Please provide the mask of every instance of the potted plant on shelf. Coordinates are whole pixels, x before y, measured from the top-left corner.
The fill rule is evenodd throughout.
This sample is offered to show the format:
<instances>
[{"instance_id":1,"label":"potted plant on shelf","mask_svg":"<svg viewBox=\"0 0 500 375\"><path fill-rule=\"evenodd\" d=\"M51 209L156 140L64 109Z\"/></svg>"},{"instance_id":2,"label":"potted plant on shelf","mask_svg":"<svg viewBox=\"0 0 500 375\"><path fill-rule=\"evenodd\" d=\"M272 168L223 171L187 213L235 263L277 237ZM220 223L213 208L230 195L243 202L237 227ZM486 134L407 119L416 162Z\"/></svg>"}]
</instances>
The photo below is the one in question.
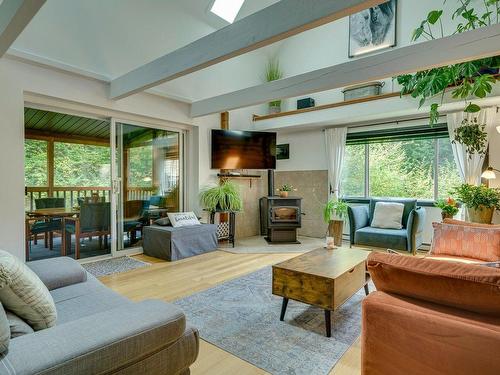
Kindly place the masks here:
<instances>
[{"instance_id":1,"label":"potted plant on shelf","mask_svg":"<svg viewBox=\"0 0 500 375\"><path fill-rule=\"evenodd\" d=\"M445 66L422 71L412 74L406 74L396 77L397 82L402 86L401 95L410 95L414 98L419 99L419 107L423 106L427 101L431 100L430 111L430 125L436 124L440 116L438 108L442 105L445 93L450 89L453 99L463 99L465 104L464 112L471 113L479 112L481 108L477 104L473 104L471 100L477 98L484 98L490 94L493 86L499 78L498 73L500 62L500 56L492 57ZM500 0L490 0L482 2L484 4L472 4L470 0L459 0L457 4L457 9L452 11L449 22L457 25L453 34L460 33L486 26L490 26L499 22L500 10ZM442 20L445 14L443 9L430 10L426 17L413 32L412 41L416 41L422 39L431 40L444 37L444 30Z\"/></svg>"},{"instance_id":2,"label":"potted plant on shelf","mask_svg":"<svg viewBox=\"0 0 500 375\"><path fill-rule=\"evenodd\" d=\"M324 220L328 225L328 236L334 238L334 244L340 245L342 242L342 240L344 221L347 215L348 209L348 204L343 200L339 200L335 198L331 198L326 204L323 209L323 216Z\"/></svg>"},{"instance_id":3,"label":"potted plant on shelf","mask_svg":"<svg viewBox=\"0 0 500 375\"><path fill-rule=\"evenodd\" d=\"M225 211L229 211L234 212L241 211L242 207L242 198L238 186L230 181L222 181L221 183L215 186L205 188L200 194L200 200L205 209L210 212Z\"/></svg>"},{"instance_id":4,"label":"potted plant on shelf","mask_svg":"<svg viewBox=\"0 0 500 375\"><path fill-rule=\"evenodd\" d=\"M436 202L435 206L441 209L441 215L443 220L447 218L453 218L459 211L458 205L457 202L452 198L450 197L446 199L441 199Z\"/></svg>"},{"instance_id":5,"label":"potted plant on shelf","mask_svg":"<svg viewBox=\"0 0 500 375\"><path fill-rule=\"evenodd\" d=\"M266 68L265 77L267 82L271 82L283 78L283 73L281 69L280 64L278 59L270 59L267 64ZM281 112L281 106L282 100L275 100L270 102L269 103L269 113L272 114Z\"/></svg>"},{"instance_id":6,"label":"potted plant on shelf","mask_svg":"<svg viewBox=\"0 0 500 375\"><path fill-rule=\"evenodd\" d=\"M473 120L464 119L459 127L455 129L454 134L454 138L452 141L453 143L457 142L465 146L467 154L470 160L474 154L485 155L487 151L487 133L485 130L487 124L480 124L476 118L471 119Z\"/></svg>"},{"instance_id":7,"label":"potted plant on shelf","mask_svg":"<svg viewBox=\"0 0 500 375\"><path fill-rule=\"evenodd\" d=\"M484 185L476 186L468 184L462 184L454 189L453 193L457 196L458 200L466 206L468 215L470 221L480 223L489 224L491 223L493 214L496 209L500 209L500 189L496 188L489 188Z\"/></svg>"},{"instance_id":8,"label":"potted plant on shelf","mask_svg":"<svg viewBox=\"0 0 500 375\"><path fill-rule=\"evenodd\" d=\"M288 184L284 184L278 189L279 195L279 196L283 198L287 198L290 192L294 191L294 189L292 185Z\"/></svg>"}]
</instances>

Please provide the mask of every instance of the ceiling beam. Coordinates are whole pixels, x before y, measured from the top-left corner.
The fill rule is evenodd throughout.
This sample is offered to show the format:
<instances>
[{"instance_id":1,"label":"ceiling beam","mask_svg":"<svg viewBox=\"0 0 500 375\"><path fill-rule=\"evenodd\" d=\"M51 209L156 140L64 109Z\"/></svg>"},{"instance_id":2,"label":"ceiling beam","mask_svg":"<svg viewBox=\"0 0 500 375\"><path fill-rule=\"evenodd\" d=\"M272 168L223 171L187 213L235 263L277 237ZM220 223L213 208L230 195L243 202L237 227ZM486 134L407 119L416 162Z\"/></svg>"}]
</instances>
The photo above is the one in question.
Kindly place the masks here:
<instances>
[{"instance_id":1,"label":"ceiling beam","mask_svg":"<svg viewBox=\"0 0 500 375\"><path fill-rule=\"evenodd\" d=\"M39 10L42 7L46 0L4 0L0 4L0 56L1 58Z\"/></svg>"},{"instance_id":2,"label":"ceiling beam","mask_svg":"<svg viewBox=\"0 0 500 375\"><path fill-rule=\"evenodd\" d=\"M490 26L435 40L428 41L399 48L386 52L354 60L302 74L194 102L191 107L191 116L196 117L254 105L274 100L300 96L313 93L396 76L417 71L491 56L500 55L500 24Z\"/></svg>"},{"instance_id":3,"label":"ceiling beam","mask_svg":"<svg viewBox=\"0 0 500 375\"><path fill-rule=\"evenodd\" d=\"M282 0L274 4L195 41L179 49L165 55L124 75L111 81L110 95L111 99L120 99L163 83L194 72L234 57L257 49L305 31L336 20L370 7L383 3L389 0Z\"/></svg>"}]
</instances>

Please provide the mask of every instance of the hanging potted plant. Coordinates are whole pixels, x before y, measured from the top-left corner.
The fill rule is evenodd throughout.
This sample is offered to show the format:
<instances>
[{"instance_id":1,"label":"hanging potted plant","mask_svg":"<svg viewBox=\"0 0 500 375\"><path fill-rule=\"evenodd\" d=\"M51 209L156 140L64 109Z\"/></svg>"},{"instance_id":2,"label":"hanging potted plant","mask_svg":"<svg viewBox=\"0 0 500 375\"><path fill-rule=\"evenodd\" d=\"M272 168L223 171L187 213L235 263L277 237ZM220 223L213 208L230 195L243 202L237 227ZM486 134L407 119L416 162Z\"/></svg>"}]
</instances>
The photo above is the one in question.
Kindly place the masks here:
<instances>
[{"instance_id":1,"label":"hanging potted plant","mask_svg":"<svg viewBox=\"0 0 500 375\"><path fill-rule=\"evenodd\" d=\"M452 219L459 211L458 205L457 203L453 198L449 197L448 199L442 199L438 200L435 204L435 206L441 209L441 215L443 220L448 219L446 218Z\"/></svg>"},{"instance_id":2,"label":"hanging potted plant","mask_svg":"<svg viewBox=\"0 0 500 375\"><path fill-rule=\"evenodd\" d=\"M471 120L467 119L464 119L459 127L455 129L454 134L454 139L451 141L454 143L458 142L466 147L466 152L470 160L474 154L485 155L487 151L488 142L487 141L487 133L485 130L487 124L480 124L476 117Z\"/></svg>"},{"instance_id":3,"label":"hanging potted plant","mask_svg":"<svg viewBox=\"0 0 500 375\"><path fill-rule=\"evenodd\" d=\"M489 188L484 185L476 186L468 184L462 184L454 189L453 193L457 196L458 200L466 206L469 218L470 221L480 223L489 224L491 223L494 211L500 209L500 189L496 188Z\"/></svg>"},{"instance_id":4,"label":"hanging potted plant","mask_svg":"<svg viewBox=\"0 0 500 375\"><path fill-rule=\"evenodd\" d=\"M326 204L323 209L323 217L324 221L328 224L328 237L333 237L334 244L341 245L342 241L344 221L347 215L348 209L348 205L345 201L336 199L337 198L331 198ZM327 248L328 246L328 238L327 240Z\"/></svg>"},{"instance_id":5,"label":"hanging potted plant","mask_svg":"<svg viewBox=\"0 0 500 375\"><path fill-rule=\"evenodd\" d=\"M293 186L289 184L284 184L278 189L279 195L279 196L283 198L287 198L289 195L289 193L295 190Z\"/></svg>"},{"instance_id":6,"label":"hanging potted plant","mask_svg":"<svg viewBox=\"0 0 500 375\"><path fill-rule=\"evenodd\" d=\"M266 67L265 77L267 82L271 82L283 78L283 73L280 66L278 59L270 59ZM281 106L282 100L275 100L270 102L269 103L269 113L272 114L281 112Z\"/></svg>"},{"instance_id":7,"label":"hanging potted plant","mask_svg":"<svg viewBox=\"0 0 500 375\"><path fill-rule=\"evenodd\" d=\"M487 58L421 71L414 74L406 74L396 77L397 82L401 85L401 95L410 95L414 98L419 99L419 107L423 106L427 101L431 100L429 117L431 125L436 124L440 118L439 108L442 104L445 94L450 88L453 99L462 99L466 102L464 112L471 113L479 112L481 108L469 101L474 98L484 98L492 92L492 87L498 79L498 69L500 65L500 56ZM457 25L453 34L460 33L479 28L492 25L499 22L500 12L500 1L496 0L485 1L481 4L471 4L471 0L459 0L457 9L452 12L450 22ZM437 9L429 12L427 16L413 32L412 41L423 39L430 40L445 37L442 21L445 11Z\"/></svg>"},{"instance_id":8,"label":"hanging potted plant","mask_svg":"<svg viewBox=\"0 0 500 375\"><path fill-rule=\"evenodd\" d=\"M238 186L232 182L226 180L215 186L204 189L200 194L200 200L205 209L210 212L225 211L236 212L242 210L242 198Z\"/></svg>"}]
</instances>

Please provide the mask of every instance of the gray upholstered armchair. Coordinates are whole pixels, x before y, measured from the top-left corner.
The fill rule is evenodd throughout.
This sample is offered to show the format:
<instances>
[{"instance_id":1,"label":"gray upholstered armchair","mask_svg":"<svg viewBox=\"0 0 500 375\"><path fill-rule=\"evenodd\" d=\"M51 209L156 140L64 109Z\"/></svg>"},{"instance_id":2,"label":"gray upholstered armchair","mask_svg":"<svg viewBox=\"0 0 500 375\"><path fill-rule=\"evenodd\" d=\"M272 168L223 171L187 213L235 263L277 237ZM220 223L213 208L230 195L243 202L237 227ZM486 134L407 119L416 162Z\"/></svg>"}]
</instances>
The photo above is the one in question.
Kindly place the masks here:
<instances>
[{"instance_id":1,"label":"gray upholstered armchair","mask_svg":"<svg viewBox=\"0 0 500 375\"><path fill-rule=\"evenodd\" d=\"M418 248L422 245L423 239L423 229L425 221L425 209L416 206L416 200L412 199L371 199L368 206L361 206L349 207L348 212L350 227L350 246L359 245L406 250L414 254ZM402 229L386 229L371 227L375 206L377 202L393 202L405 204L402 219Z\"/></svg>"}]
</instances>

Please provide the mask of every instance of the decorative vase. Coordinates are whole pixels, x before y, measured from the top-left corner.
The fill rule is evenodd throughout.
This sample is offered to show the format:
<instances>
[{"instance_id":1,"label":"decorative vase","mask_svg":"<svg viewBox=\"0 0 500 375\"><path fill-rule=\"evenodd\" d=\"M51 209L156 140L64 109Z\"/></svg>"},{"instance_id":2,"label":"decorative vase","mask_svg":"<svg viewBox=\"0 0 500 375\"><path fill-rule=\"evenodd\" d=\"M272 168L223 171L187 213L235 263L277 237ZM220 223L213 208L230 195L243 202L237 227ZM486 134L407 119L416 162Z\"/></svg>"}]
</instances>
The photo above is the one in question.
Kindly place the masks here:
<instances>
[{"instance_id":1,"label":"decorative vase","mask_svg":"<svg viewBox=\"0 0 500 375\"><path fill-rule=\"evenodd\" d=\"M288 191L279 191L279 196L282 198L287 198L289 193Z\"/></svg>"},{"instance_id":2,"label":"decorative vase","mask_svg":"<svg viewBox=\"0 0 500 375\"><path fill-rule=\"evenodd\" d=\"M329 224L328 231L329 236L334 238L334 241L335 245L341 247L342 245L342 241L343 231L344 221L342 220L330 220Z\"/></svg>"},{"instance_id":3,"label":"decorative vase","mask_svg":"<svg viewBox=\"0 0 500 375\"><path fill-rule=\"evenodd\" d=\"M447 213L443 211L441 213L442 218L443 222L445 219L453 219L453 215L449 213Z\"/></svg>"},{"instance_id":4,"label":"decorative vase","mask_svg":"<svg viewBox=\"0 0 500 375\"><path fill-rule=\"evenodd\" d=\"M467 208L468 215L471 222L486 224L491 224L491 223L495 209L494 207L490 208L484 207L485 206L481 206L477 209Z\"/></svg>"}]
</instances>

